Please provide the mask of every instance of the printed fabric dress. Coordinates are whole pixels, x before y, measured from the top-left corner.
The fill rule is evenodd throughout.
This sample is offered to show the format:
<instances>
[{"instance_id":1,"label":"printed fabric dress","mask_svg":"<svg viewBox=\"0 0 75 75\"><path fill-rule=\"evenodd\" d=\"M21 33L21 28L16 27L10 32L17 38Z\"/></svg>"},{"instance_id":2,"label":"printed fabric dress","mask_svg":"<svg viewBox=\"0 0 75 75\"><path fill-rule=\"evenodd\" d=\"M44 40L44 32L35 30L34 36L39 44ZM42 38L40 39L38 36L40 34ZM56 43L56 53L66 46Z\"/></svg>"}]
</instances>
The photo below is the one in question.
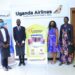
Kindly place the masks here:
<instances>
[{"instance_id":1,"label":"printed fabric dress","mask_svg":"<svg viewBox=\"0 0 75 75\"><path fill-rule=\"evenodd\" d=\"M68 53L69 49L68 51L68 44L69 40L68 39L67 28L63 28L65 29L62 29L62 43L61 52L61 56L60 54L61 60L60 61L64 63L67 62L72 62L73 57L72 56L72 55Z\"/></svg>"},{"instance_id":2,"label":"printed fabric dress","mask_svg":"<svg viewBox=\"0 0 75 75\"><path fill-rule=\"evenodd\" d=\"M60 50L59 46L60 45L56 46L56 29L55 28L51 28L48 33L48 52L59 52Z\"/></svg>"}]
</instances>

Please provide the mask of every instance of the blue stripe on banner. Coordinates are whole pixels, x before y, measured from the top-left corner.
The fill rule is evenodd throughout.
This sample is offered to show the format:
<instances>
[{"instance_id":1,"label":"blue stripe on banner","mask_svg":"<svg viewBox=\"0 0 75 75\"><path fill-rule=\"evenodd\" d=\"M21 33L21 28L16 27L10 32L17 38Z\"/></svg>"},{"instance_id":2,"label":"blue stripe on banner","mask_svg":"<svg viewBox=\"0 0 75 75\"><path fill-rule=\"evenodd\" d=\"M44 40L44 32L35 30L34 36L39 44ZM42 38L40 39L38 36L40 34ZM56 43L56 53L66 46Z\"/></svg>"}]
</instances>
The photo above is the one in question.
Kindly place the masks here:
<instances>
[{"instance_id":1,"label":"blue stripe on banner","mask_svg":"<svg viewBox=\"0 0 75 75\"><path fill-rule=\"evenodd\" d=\"M14 53L13 42L12 43L12 38L10 38L10 53Z\"/></svg>"},{"instance_id":2,"label":"blue stripe on banner","mask_svg":"<svg viewBox=\"0 0 75 75\"><path fill-rule=\"evenodd\" d=\"M8 30L10 37L10 53L14 53L14 48L12 38L12 21L9 17L9 19L7 19L3 22L7 23Z\"/></svg>"}]
</instances>

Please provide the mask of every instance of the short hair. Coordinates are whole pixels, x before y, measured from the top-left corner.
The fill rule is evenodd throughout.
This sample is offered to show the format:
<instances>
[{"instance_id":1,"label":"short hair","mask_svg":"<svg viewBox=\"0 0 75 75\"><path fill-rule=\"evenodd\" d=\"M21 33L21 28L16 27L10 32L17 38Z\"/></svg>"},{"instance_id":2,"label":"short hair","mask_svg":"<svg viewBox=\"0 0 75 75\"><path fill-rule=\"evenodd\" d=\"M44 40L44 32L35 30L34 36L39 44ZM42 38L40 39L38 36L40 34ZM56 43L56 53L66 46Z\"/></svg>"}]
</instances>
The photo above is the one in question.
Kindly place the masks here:
<instances>
[{"instance_id":1,"label":"short hair","mask_svg":"<svg viewBox=\"0 0 75 75\"><path fill-rule=\"evenodd\" d=\"M20 21L22 20L18 19L15 21L19 21L22 22Z\"/></svg>"},{"instance_id":2,"label":"short hair","mask_svg":"<svg viewBox=\"0 0 75 75\"><path fill-rule=\"evenodd\" d=\"M64 19L66 18L69 22L69 17L65 16Z\"/></svg>"}]
</instances>

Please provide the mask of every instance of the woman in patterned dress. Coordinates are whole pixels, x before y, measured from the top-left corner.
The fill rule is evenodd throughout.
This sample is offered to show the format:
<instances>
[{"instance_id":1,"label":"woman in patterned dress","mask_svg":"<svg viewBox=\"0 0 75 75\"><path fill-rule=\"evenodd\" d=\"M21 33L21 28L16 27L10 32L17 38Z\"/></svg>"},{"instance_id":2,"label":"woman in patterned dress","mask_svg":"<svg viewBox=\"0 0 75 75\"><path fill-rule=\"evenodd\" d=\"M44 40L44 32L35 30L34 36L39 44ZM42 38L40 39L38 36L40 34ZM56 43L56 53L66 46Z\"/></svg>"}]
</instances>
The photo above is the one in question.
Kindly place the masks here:
<instances>
[{"instance_id":1,"label":"woman in patterned dress","mask_svg":"<svg viewBox=\"0 0 75 75\"><path fill-rule=\"evenodd\" d=\"M68 23L69 19L68 17L64 17L64 23L61 27L60 30L60 43L61 47L60 60L61 63L59 65L65 64L63 63L70 64L72 62L73 56L73 52L72 48L68 48L72 45L73 34L73 30L72 25Z\"/></svg>"}]
</instances>

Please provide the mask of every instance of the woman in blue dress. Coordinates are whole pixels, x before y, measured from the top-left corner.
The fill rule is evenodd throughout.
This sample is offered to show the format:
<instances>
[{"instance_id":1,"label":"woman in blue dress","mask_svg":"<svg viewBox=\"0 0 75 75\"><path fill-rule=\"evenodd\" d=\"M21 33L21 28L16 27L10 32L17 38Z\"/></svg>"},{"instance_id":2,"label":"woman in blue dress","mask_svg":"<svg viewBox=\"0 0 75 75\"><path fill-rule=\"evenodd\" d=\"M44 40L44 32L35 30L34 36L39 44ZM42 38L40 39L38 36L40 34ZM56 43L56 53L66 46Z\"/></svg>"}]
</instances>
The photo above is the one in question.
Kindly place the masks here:
<instances>
[{"instance_id":1,"label":"woman in blue dress","mask_svg":"<svg viewBox=\"0 0 75 75\"><path fill-rule=\"evenodd\" d=\"M48 52L50 52L52 56L53 60L52 61L53 64L56 63L57 52L59 52L58 45L58 30L56 24L56 22L55 21L51 21L49 24L48 39Z\"/></svg>"}]
</instances>

